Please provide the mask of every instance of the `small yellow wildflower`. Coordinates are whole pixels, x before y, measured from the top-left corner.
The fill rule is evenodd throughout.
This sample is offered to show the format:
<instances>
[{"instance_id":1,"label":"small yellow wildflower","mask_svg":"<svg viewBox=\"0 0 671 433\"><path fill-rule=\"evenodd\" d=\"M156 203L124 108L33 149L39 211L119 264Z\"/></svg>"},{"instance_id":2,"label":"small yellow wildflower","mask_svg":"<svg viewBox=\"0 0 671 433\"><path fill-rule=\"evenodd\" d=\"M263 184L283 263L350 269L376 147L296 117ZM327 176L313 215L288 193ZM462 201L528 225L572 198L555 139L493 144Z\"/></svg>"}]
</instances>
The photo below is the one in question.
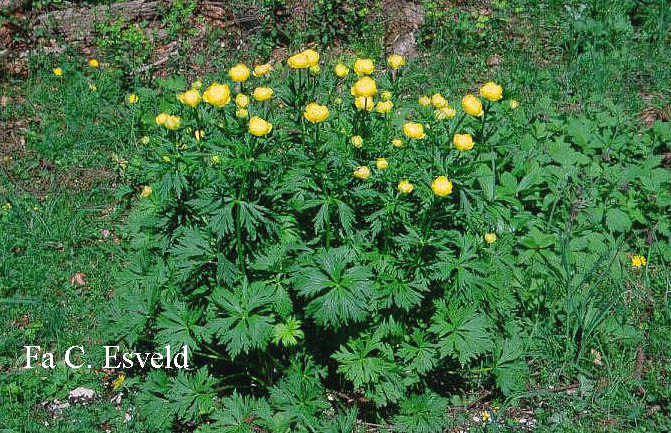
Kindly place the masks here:
<instances>
[{"instance_id":1,"label":"small yellow wildflower","mask_svg":"<svg viewBox=\"0 0 671 433\"><path fill-rule=\"evenodd\" d=\"M399 182L397 187L400 192L404 194L408 194L412 192L414 188L413 184L409 182L410 181L404 179Z\"/></svg>"},{"instance_id":2,"label":"small yellow wildflower","mask_svg":"<svg viewBox=\"0 0 671 433\"><path fill-rule=\"evenodd\" d=\"M383 171L387 169L389 165L388 161L384 158L378 158L376 162L376 165L377 169Z\"/></svg>"},{"instance_id":3,"label":"small yellow wildflower","mask_svg":"<svg viewBox=\"0 0 671 433\"><path fill-rule=\"evenodd\" d=\"M361 136L357 135L350 137L350 143L356 148L361 148L363 145L363 139Z\"/></svg>"},{"instance_id":4,"label":"small yellow wildflower","mask_svg":"<svg viewBox=\"0 0 671 433\"><path fill-rule=\"evenodd\" d=\"M639 255L633 255L631 259L631 263L632 267L637 268L647 266L647 261L645 256Z\"/></svg>"},{"instance_id":5,"label":"small yellow wildflower","mask_svg":"<svg viewBox=\"0 0 671 433\"><path fill-rule=\"evenodd\" d=\"M360 179L364 180L369 178L371 173L370 168L367 166L359 166L353 171L354 176Z\"/></svg>"}]
</instances>

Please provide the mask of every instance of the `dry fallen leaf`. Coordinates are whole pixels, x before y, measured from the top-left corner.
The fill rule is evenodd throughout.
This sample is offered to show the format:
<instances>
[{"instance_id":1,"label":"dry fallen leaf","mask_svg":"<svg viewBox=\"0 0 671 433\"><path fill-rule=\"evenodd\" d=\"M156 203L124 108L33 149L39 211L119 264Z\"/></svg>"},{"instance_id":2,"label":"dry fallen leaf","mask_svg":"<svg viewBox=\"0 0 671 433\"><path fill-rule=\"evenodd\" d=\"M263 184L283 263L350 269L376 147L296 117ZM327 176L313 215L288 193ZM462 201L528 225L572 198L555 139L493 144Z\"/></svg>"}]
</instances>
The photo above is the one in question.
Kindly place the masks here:
<instances>
[{"instance_id":1,"label":"dry fallen leaf","mask_svg":"<svg viewBox=\"0 0 671 433\"><path fill-rule=\"evenodd\" d=\"M71 285L76 286L83 286L87 284L86 277L86 273L80 272L74 274L73 275L70 280Z\"/></svg>"}]
</instances>

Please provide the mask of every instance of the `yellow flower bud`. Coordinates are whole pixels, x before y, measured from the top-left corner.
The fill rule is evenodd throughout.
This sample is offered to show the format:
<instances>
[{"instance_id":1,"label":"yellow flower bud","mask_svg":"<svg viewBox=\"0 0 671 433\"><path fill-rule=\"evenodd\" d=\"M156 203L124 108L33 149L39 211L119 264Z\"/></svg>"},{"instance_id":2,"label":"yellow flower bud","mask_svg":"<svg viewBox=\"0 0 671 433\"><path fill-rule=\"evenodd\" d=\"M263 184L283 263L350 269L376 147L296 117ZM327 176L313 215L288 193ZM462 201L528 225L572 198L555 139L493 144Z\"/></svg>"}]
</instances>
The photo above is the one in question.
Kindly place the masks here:
<instances>
[{"instance_id":1,"label":"yellow flower bud","mask_svg":"<svg viewBox=\"0 0 671 433\"><path fill-rule=\"evenodd\" d=\"M218 155L213 155L210 159L211 163L215 165L219 163L220 161L220 156Z\"/></svg>"},{"instance_id":2,"label":"yellow flower bud","mask_svg":"<svg viewBox=\"0 0 671 433\"><path fill-rule=\"evenodd\" d=\"M450 119L455 117L456 116L456 112L453 108L449 107L444 107L434 111L434 118L437 120L444 120L450 118Z\"/></svg>"},{"instance_id":3,"label":"yellow flower bud","mask_svg":"<svg viewBox=\"0 0 671 433\"><path fill-rule=\"evenodd\" d=\"M353 70L359 75L369 75L373 73L375 69L374 62L370 59L363 59L357 58L354 64Z\"/></svg>"},{"instance_id":4,"label":"yellow flower bud","mask_svg":"<svg viewBox=\"0 0 671 433\"><path fill-rule=\"evenodd\" d=\"M398 69L406 64L405 58L403 56L396 54L391 54L387 59L387 65L393 69Z\"/></svg>"},{"instance_id":5,"label":"yellow flower bud","mask_svg":"<svg viewBox=\"0 0 671 433\"><path fill-rule=\"evenodd\" d=\"M138 102L139 100L138 96L136 94L132 93L133 94L129 94L127 98L127 102L130 104L134 104Z\"/></svg>"},{"instance_id":6,"label":"yellow flower bud","mask_svg":"<svg viewBox=\"0 0 671 433\"><path fill-rule=\"evenodd\" d=\"M155 120L158 125L163 125L168 117L168 114L167 114L163 112L161 113L160 113L156 116Z\"/></svg>"},{"instance_id":7,"label":"yellow flower bud","mask_svg":"<svg viewBox=\"0 0 671 433\"><path fill-rule=\"evenodd\" d=\"M235 113L237 118L244 119L248 117L249 115L248 110L245 108L237 108Z\"/></svg>"},{"instance_id":8,"label":"yellow flower bud","mask_svg":"<svg viewBox=\"0 0 671 433\"><path fill-rule=\"evenodd\" d=\"M463 134L455 134L453 140L454 145L458 150L463 151L471 150L474 145L473 139L471 135L467 133Z\"/></svg>"},{"instance_id":9,"label":"yellow flower bud","mask_svg":"<svg viewBox=\"0 0 671 433\"><path fill-rule=\"evenodd\" d=\"M257 101L262 102L267 100L271 98L274 92L272 88L268 87L259 87L255 88L252 95Z\"/></svg>"},{"instance_id":10,"label":"yellow flower bud","mask_svg":"<svg viewBox=\"0 0 671 433\"><path fill-rule=\"evenodd\" d=\"M480 95L486 99L493 102L498 101L502 99L503 87L491 81L488 82L480 88Z\"/></svg>"},{"instance_id":11,"label":"yellow flower bud","mask_svg":"<svg viewBox=\"0 0 671 433\"><path fill-rule=\"evenodd\" d=\"M355 106L358 110L362 110L371 111L374 107L374 101L372 97L367 97L359 96L361 97L356 97L354 101L355 105Z\"/></svg>"},{"instance_id":12,"label":"yellow flower bud","mask_svg":"<svg viewBox=\"0 0 671 433\"><path fill-rule=\"evenodd\" d=\"M317 64L310 66L309 70L312 75L318 75L320 71L321 70L319 65Z\"/></svg>"},{"instance_id":13,"label":"yellow flower bud","mask_svg":"<svg viewBox=\"0 0 671 433\"><path fill-rule=\"evenodd\" d=\"M293 69L303 69L309 67L310 63L308 58L304 52L302 52L290 57L287 61L288 66Z\"/></svg>"},{"instance_id":14,"label":"yellow flower bud","mask_svg":"<svg viewBox=\"0 0 671 433\"><path fill-rule=\"evenodd\" d=\"M196 80L191 84L191 88L196 90L200 90L201 89L203 84L202 81L198 80Z\"/></svg>"},{"instance_id":15,"label":"yellow flower bud","mask_svg":"<svg viewBox=\"0 0 671 433\"><path fill-rule=\"evenodd\" d=\"M418 103L422 106L427 106L431 105L431 98L427 96L424 95L418 98Z\"/></svg>"},{"instance_id":16,"label":"yellow flower bud","mask_svg":"<svg viewBox=\"0 0 671 433\"><path fill-rule=\"evenodd\" d=\"M388 165L388 161L384 158L378 158L376 162L376 165L377 169L382 171L387 169L389 164Z\"/></svg>"},{"instance_id":17,"label":"yellow flower bud","mask_svg":"<svg viewBox=\"0 0 671 433\"><path fill-rule=\"evenodd\" d=\"M375 95L377 92L377 88L376 83L371 77L365 76L358 80L352 87L350 92L352 96L359 97L369 97Z\"/></svg>"},{"instance_id":18,"label":"yellow flower bud","mask_svg":"<svg viewBox=\"0 0 671 433\"><path fill-rule=\"evenodd\" d=\"M329 115L329 111L326 106L315 103L311 103L306 106L304 113L304 118L312 123L319 123L327 119Z\"/></svg>"},{"instance_id":19,"label":"yellow flower bud","mask_svg":"<svg viewBox=\"0 0 671 433\"><path fill-rule=\"evenodd\" d=\"M349 68L347 68L344 64L340 63L334 67L334 74L340 78L343 78L347 76L349 72Z\"/></svg>"},{"instance_id":20,"label":"yellow flower bud","mask_svg":"<svg viewBox=\"0 0 671 433\"><path fill-rule=\"evenodd\" d=\"M378 102L376 106L376 111L379 113L384 114L389 113L393 109L393 105L392 101L385 101L381 102Z\"/></svg>"},{"instance_id":21,"label":"yellow flower bud","mask_svg":"<svg viewBox=\"0 0 671 433\"><path fill-rule=\"evenodd\" d=\"M249 133L258 137L266 135L270 133L273 127L272 124L257 116L253 116L249 121Z\"/></svg>"},{"instance_id":22,"label":"yellow flower bud","mask_svg":"<svg viewBox=\"0 0 671 433\"><path fill-rule=\"evenodd\" d=\"M394 147L399 148L403 147L405 145L404 141L400 138L393 138L391 142Z\"/></svg>"},{"instance_id":23,"label":"yellow flower bud","mask_svg":"<svg viewBox=\"0 0 671 433\"><path fill-rule=\"evenodd\" d=\"M217 107L222 107L226 105L231 101L229 85L225 84L220 84L215 82L210 85L203 94L202 97L205 102Z\"/></svg>"},{"instance_id":24,"label":"yellow flower bud","mask_svg":"<svg viewBox=\"0 0 671 433\"><path fill-rule=\"evenodd\" d=\"M163 124L164 127L170 130L175 130L179 128L181 124L181 120L180 117L172 115L168 115L165 119L164 123Z\"/></svg>"},{"instance_id":25,"label":"yellow flower bud","mask_svg":"<svg viewBox=\"0 0 671 433\"><path fill-rule=\"evenodd\" d=\"M497 235L494 233L488 233L484 235L484 238L487 243L490 244L494 243L497 239Z\"/></svg>"},{"instance_id":26,"label":"yellow flower bud","mask_svg":"<svg viewBox=\"0 0 671 433\"><path fill-rule=\"evenodd\" d=\"M229 71L229 76L233 82L243 82L247 80L250 76L251 72L247 66L241 63L239 63L231 68Z\"/></svg>"},{"instance_id":27,"label":"yellow flower bud","mask_svg":"<svg viewBox=\"0 0 671 433\"><path fill-rule=\"evenodd\" d=\"M260 77L264 76L268 74L272 71L272 66L269 62L265 64L255 66L253 71L253 75L256 77Z\"/></svg>"},{"instance_id":28,"label":"yellow flower bud","mask_svg":"<svg viewBox=\"0 0 671 433\"><path fill-rule=\"evenodd\" d=\"M98 60L94 58L89 60L89 66L93 68L98 68L99 66L99 62Z\"/></svg>"},{"instance_id":29,"label":"yellow flower bud","mask_svg":"<svg viewBox=\"0 0 671 433\"><path fill-rule=\"evenodd\" d=\"M355 177L359 178L364 180L369 178L371 173L370 168L367 166L358 166L354 171L353 173Z\"/></svg>"},{"instance_id":30,"label":"yellow flower bud","mask_svg":"<svg viewBox=\"0 0 671 433\"><path fill-rule=\"evenodd\" d=\"M397 187L400 192L404 194L408 194L412 192L414 188L413 184L408 181L409 180L400 180Z\"/></svg>"},{"instance_id":31,"label":"yellow flower bud","mask_svg":"<svg viewBox=\"0 0 671 433\"><path fill-rule=\"evenodd\" d=\"M483 109L482 104L478 98L471 94L466 94L462 99L461 103L464 110L467 114L474 116L479 116L483 114Z\"/></svg>"},{"instance_id":32,"label":"yellow flower bud","mask_svg":"<svg viewBox=\"0 0 671 433\"><path fill-rule=\"evenodd\" d=\"M361 148L363 145L363 140L361 136L357 135L350 137L350 142L353 146L357 148Z\"/></svg>"},{"instance_id":33,"label":"yellow flower bud","mask_svg":"<svg viewBox=\"0 0 671 433\"><path fill-rule=\"evenodd\" d=\"M509 107L514 110L518 108L519 106L519 102L517 100L513 99L512 98L509 102Z\"/></svg>"},{"instance_id":34,"label":"yellow flower bud","mask_svg":"<svg viewBox=\"0 0 671 433\"><path fill-rule=\"evenodd\" d=\"M89 84L89 90L93 92L97 91L97 87L93 84Z\"/></svg>"},{"instance_id":35,"label":"yellow flower bud","mask_svg":"<svg viewBox=\"0 0 671 433\"><path fill-rule=\"evenodd\" d=\"M248 106L249 102L249 98L246 94L238 93L235 98L235 103L238 108L245 108Z\"/></svg>"},{"instance_id":36,"label":"yellow flower bud","mask_svg":"<svg viewBox=\"0 0 671 433\"><path fill-rule=\"evenodd\" d=\"M438 176L431 184L431 189L433 190L434 194L441 197L446 196L452 193L453 185L451 181L445 176Z\"/></svg>"},{"instance_id":37,"label":"yellow flower bud","mask_svg":"<svg viewBox=\"0 0 671 433\"><path fill-rule=\"evenodd\" d=\"M194 136L195 140L199 142L200 141L204 138L205 134L203 130L197 130L195 131L194 132Z\"/></svg>"},{"instance_id":38,"label":"yellow flower bud","mask_svg":"<svg viewBox=\"0 0 671 433\"><path fill-rule=\"evenodd\" d=\"M151 187L147 185L144 185L142 189L140 195L143 198L148 198L152 193L153 192Z\"/></svg>"},{"instance_id":39,"label":"yellow flower bud","mask_svg":"<svg viewBox=\"0 0 671 433\"><path fill-rule=\"evenodd\" d=\"M185 92L177 94L177 99L184 105L194 108L200 103L201 99L201 95L197 89L191 89Z\"/></svg>"},{"instance_id":40,"label":"yellow flower bud","mask_svg":"<svg viewBox=\"0 0 671 433\"><path fill-rule=\"evenodd\" d=\"M52 71L55 76L62 76L63 72L62 68L58 67L56 69L55 67Z\"/></svg>"},{"instance_id":41,"label":"yellow flower bud","mask_svg":"<svg viewBox=\"0 0 671 433\"><path fill-rule=\"evenodd\" d=\"M403 131L405 135L409 138L416 139L423 139L426 135L424 131L423 125L421 123L413 122L408 122L403 125Z\"/></svg>"},{"instance_id":42,"label":"yellow flower bud","mask_svg":"<svg viewBox=\"0 0 671 433\"><path fill-rule=\"evenodd\" d=\"M392 96L393 96L391 91L386 90L381 93L381 98L383 101L387 101L391 100Z\"/></svg>"},{"instance_id":43,"label":"yellow flower bud","mask_svg":"<svg viewBox=\"0 0 671 433\"><path fill-rule=\"evenodd\" d=\"M437 94L432 95L431 100L432 105L436 108L438 109L443 108L447 106L447 100L439 93L435 93Z\"/></svg>"}]
</instances>

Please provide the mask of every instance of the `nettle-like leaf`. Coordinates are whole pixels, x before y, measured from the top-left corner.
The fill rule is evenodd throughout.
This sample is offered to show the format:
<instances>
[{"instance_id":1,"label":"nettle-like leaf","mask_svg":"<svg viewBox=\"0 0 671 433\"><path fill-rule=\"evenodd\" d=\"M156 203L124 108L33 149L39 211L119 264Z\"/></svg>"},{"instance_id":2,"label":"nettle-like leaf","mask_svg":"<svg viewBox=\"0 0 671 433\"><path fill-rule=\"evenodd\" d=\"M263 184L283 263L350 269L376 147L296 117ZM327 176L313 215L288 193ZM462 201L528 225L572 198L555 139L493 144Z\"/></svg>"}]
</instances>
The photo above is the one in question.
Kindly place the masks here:
<instances>
[{"instance_id":1,"label":"nettle-like leaf","mask_svg":"<svg viewBox=\"0 0 671 433\"><path fill-rule=\"evenodd\" d=\"M438 347L441 357L451 356L457 359L462 366L475 357L488 351L492 346L492 340L488 332L489 320L485 314L475 312L473 308L464 307L454 304L448 304L443 298L435 302L436 310L431 319L430 331L439 338Z\"/></svg>"},{"instance_id":2,"label":"nettle-like leaf","mask_svg":"<svg viewBox=\"0 0 671 433\"><path fill-rule=\"evenodd\" d=\"M177 347L187 346L192 350L199 348L203 341L210 341L210 333L208 329L198 324L203 313L198 309L188 307L186 303L174 300L176 301L163 301L162 304L164 310L158 317L156 325L158 332L156 335L156 340L159 344Z\"/></svg>"},{"instance_id":3,"label":"nettle-like leaf","mask_svg":"<svg viewBox=\"0 0 671 433\"><path fill-rule=\"evenodd\" d=\"M215 421L202 429L202 433L255 433L262 429L259 425L264 425L271 417L271 410L268 402L264 399L257 399L253 397L242 396L235 391L230 397L223 398L221 404L221 408L216 409L211 418Z\"/></svg>"},{"instance_id":4,"label":"nettle-like leaf","mask_svg":"<svg viewBox=\"0 0 671 433\"><path fill-rule=\"evenodd\" d=\"M399 414L394 417L393 430L402 433L431 433L443 431L447 426L446 412L447 400L431 392L420 395L414 394L400 403L400 409Z\"/></svg>"},{"instance_id":5,"label":"nettle-like leaf","mask_svg":"<svg viewBox=\"0 0 671 433\"><path fill-rule=\"evenodd\" d=\"M172 380L172 384L169 396L170 401L176 408L178 417L185 421L194 421L199 420L202 416L210 414L214 410L216 393L214 387L217 381L209 375L207 367L203 367L194 374L180 370L177 376Z\"/></svg>"},{"instance_id":6,"label":"nettle-like leaf","mask_svg":"<svg viewBox=\"0 0 671 433\"><path fill-rule=\"evenodd\" d=\"M373 335L349 340L346 346L342 346L332 357L339 363L337 371L344 375L346 379L352 382L354 389L363 389L366 396L372 399L378 407L399 401L403 396L407 387L416 382L417 378L407 374L395 360L392 348L380 340L380 335Z\"/></svg>"},{"instance_id":7,"label":"nettle-like leaf","mask_svg":"<svg viewBox=\"0 0 671 433\"><path fill-rule=\"evenodd\" d=\"M298 271L294 278L295 287L300 295L311 300L306 308L307 314L315 319L319 325L338 328L351 322L359 322L364 320L369 314L370 307L375 295L372 278L372 273L368 267L352 263L355 257L354 251L346 247L321 250L314 255L314 261Z\"/></svg>"},{"instance_id":8,"label":"nettle-like leaf","mask_svg":"<svg viewBox=\"0 0 671 433\"><path fill-rule=\"evenodd\" d=\"M275 319L272 313L275 300L275 292L262 283L255 283L249 284L245 281L234 289L216 288L210 298L218 308L218 317L208 324L226 346L227 351L233 359L242 352L247 353L254 349L265 349L272 336L273 332Z\"/></svg>"}]
</instances>

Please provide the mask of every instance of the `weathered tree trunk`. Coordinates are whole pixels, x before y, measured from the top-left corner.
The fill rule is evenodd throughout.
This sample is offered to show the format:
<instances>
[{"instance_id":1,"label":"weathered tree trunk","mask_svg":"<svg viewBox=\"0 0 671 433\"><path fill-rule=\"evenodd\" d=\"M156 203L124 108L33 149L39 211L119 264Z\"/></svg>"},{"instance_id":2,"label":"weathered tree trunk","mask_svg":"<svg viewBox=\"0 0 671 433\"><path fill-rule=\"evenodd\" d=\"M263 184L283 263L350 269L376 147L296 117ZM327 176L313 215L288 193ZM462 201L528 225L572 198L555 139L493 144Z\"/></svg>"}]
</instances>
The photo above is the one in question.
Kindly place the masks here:
<instances>
[{"instance_id":1,"label":"weathered tree trunk","mask_svg":"<svg viewBox=\"0 0 671 433\"><path fill-rule=\"evenodd\" d=\"M167 3L161 0L133 0L122 3L116 3L87 8L73 8L42 14L37 17L37 26L50 28L63 35L68 41L81 41L91 39L94 35L94 23L102 22L111 18L122 18L127 21L136 22L157 18L161 11L161 6Z\"/></svg>"}]
</instances>

